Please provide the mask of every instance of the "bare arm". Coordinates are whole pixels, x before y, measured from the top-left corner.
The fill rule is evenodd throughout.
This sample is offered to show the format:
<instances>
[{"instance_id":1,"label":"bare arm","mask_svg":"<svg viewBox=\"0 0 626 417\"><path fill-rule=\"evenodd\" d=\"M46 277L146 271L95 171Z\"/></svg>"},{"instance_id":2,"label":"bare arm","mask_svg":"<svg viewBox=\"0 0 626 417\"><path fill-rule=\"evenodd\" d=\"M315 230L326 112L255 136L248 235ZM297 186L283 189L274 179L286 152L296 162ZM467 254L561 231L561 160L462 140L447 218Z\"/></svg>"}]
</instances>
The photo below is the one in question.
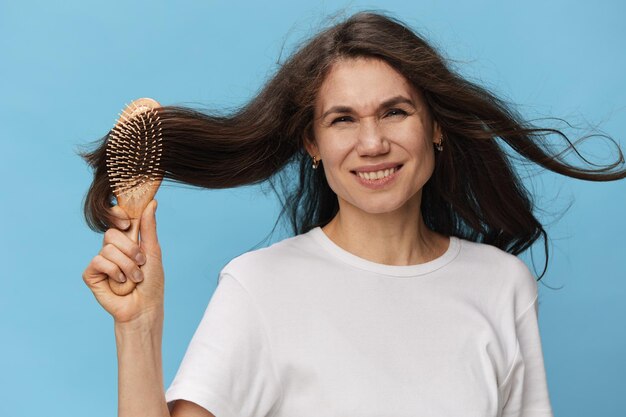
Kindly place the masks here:
<instances>
[{"instance_id":1,"label":"bare arm","mask_svg":"<svg viewBox=\"0 0 626 417\"><path fill-rule=\"evenodd\" d=\"M164 278L161 249L157 237L155 212L156 200L147 206L142 214L140 225L141 243L133 242L129 235L129 216L118 205L111 208L117 224L105 232L102 250L91 261L83 273L83 279L101 305L114 319L118 364L118 417L216 417L206 410L190 402L177 400L171 416L166 403L163 380L161 349L162 345ZM121 283L132 278L137 284L131 294L119 296L112 292L108 280L115 280ZM139 253L145 255L138 258Z\"/></svg>"},{"instance_id":2,"label":"bare arm","mask_svg":"<svg viewBox=\"0 0 626 417\"><path fill-rule=\"evenodd\" d=\"M138 416L157 417L215 417L212 413L192 402L181 400L176 401L170 415L165 398L162 370L162 327L163 319L162 312L157 312L155 319L138 323L115 323L115 332L118 355L118 417L134 417Z\"/></svg>"},{"instance_id":3,"label":"bare arm","mask_svg":"<svg viewBox=\"0 0 626 417\"><path fill-rule=\"evenodd\" d=\"M151 320L143 319L137 322L115 323L115 333L118 357L118 417L134 417L138 416L155 417L170 417L165 398L162 371L162 358L161 354L163 314L159 310Z\"/></svg>"}]
</instances>

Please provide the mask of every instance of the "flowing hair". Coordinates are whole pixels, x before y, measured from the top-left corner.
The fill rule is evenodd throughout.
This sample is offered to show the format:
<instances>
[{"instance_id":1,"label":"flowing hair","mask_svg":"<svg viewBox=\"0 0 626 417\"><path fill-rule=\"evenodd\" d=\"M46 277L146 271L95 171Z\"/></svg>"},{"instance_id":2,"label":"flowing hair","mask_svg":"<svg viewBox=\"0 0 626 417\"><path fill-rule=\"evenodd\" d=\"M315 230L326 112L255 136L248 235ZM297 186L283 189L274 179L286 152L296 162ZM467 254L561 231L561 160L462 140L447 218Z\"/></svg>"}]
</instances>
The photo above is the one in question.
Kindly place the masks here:
<instances>
[{"instance_id":1,"label":"flowing hair","mask_svg":"<svg viewBox=\"0 0 626 417\"><path fill-rule=\"evenodd\" d=\"M445 139L443 152L435 152L435 169L422 191L421 213L428 228L441 234L489 244L516 255L525 251L539 238L543 236L546 259L544 269L539 279L545 274L548 263L547 233L533 213L534 205L532 197L513 168L504 143L521 157L546 169L569 177L593 181L609 181L626 178L626 169L616 170L625 160L618 144L616 161L608 165L587 169L574 166L564 160L567 151L579 152L562 130L537 127L524 120L512 107L489 91L457 74L437 51L404 23L383 12L361 11L321 31L305 42L283 63L255 97L227 115L179 106L164 106L158 109L162 121L163 145L161 164L165 179L208 189L220 189L268 182L283 205L277 221L287 214L293 233L297 235L326 224L337 214L339 207L337 196L328 184L323 169L312 170L310 157L303 146L308 138L313 138L314 105L319 88L332 65L341 58L373 58L383 60L405 77L414 88L422 93L431 115L442 129ZM79 154L94 169L94 179L84 199L84 214L89 228L103 233L112 223L110 209L114 198L107 179L105 153L107 135L98 141L96 149ZM552 151L546 139L553 133L568 142L568 148L561 152Z\"/></svg>"}]
</instances>

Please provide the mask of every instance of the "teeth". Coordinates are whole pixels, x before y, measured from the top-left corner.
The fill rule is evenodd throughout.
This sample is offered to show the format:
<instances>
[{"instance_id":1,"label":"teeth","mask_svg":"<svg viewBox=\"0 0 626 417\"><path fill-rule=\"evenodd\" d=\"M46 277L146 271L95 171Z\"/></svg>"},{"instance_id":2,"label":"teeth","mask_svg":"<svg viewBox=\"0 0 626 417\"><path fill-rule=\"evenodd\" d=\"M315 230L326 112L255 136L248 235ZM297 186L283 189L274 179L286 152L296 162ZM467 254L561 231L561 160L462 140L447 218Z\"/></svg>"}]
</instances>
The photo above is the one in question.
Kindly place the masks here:
<instances>
[{"instance_id":1,"label":"teeth","mask_svg":"<svg viewBox=\"0 0 626 417\"><path fill-rule=\"evenodd\" d=\"M392 169L381 170L373 172L356 172L360 177L369 180L381 179L390 175L397 171L397 168L390 168Z\"/></svg>"}]
</instances>

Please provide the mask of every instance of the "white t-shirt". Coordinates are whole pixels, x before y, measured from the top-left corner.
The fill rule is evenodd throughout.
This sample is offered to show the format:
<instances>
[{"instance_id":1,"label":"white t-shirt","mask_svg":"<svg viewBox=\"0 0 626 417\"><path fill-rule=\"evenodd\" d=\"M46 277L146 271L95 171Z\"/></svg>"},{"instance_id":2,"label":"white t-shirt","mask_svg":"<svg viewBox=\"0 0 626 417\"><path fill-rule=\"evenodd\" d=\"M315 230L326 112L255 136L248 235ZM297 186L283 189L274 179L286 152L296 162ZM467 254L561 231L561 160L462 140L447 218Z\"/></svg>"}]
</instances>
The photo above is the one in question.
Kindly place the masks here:
<instances>
[{"instance_id":1,"label":"white t-shirt","mask_svg":"<svg viewBox=\"0 0 626 417\"><path fill-rule=\"evenodd\" d=\"M452 237L446 253L430 262L406 266L379 264L354 255L337 245L318 227L310 231L236 257L220 271L219 282L165 398L170 406L179 398L199 404L217 417L321 417L462 417L552 417L537 318L537 282L522 260L495 247Z\"/></svg>"}]
</instances>

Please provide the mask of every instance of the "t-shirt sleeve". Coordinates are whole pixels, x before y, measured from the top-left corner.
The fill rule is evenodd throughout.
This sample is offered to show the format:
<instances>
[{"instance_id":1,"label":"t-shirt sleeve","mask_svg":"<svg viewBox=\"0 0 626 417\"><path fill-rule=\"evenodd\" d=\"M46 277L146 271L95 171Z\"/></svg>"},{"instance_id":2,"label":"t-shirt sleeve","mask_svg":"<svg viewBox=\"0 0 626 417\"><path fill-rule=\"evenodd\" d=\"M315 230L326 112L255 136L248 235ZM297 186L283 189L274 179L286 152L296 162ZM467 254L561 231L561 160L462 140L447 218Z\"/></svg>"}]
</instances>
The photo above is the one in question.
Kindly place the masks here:
<instances>
[{"instance_id":1,"label":"t-shirt sleeve","mask_svg":"<svg viewBox=\"0 0 626 417\"><path fill-rule=\"evenodd\" d=\"M263 320L253 298L237 279L232 276L222 272L219 277L218 284L211 298L201 321L193 336L175 377L165 394L170 412L175 400L182 399L196 403L206 409L217 417L255 417L268 416L279 402L281 395L281 388L275 370L270 347Z\"/></svg>"},{"instance_id":2,"label":"t-shirt sleeve","mask_svg":"<svg viewBox=\"0 0 626 417\"><path fill-rule=\"evenodd\" d=\"M536 295L533 301L516 319L517 347L513 363L506 378L500 389L504 404L503 408L502 417L549 417L553 416L548 390L538 323L538 299Z\"/></svg>"}]
</instances>

